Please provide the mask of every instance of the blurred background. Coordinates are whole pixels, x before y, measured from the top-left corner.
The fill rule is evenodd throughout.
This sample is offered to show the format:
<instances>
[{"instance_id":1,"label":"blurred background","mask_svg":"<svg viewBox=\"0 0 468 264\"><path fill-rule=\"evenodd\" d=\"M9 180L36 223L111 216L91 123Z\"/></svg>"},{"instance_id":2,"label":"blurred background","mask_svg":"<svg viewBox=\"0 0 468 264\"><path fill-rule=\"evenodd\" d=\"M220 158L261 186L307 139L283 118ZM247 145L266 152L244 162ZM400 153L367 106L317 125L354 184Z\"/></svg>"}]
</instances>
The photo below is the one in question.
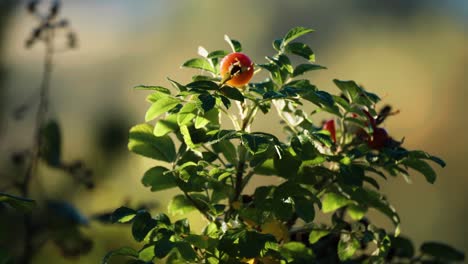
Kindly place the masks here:
<instances>
[{"instance_id":1,"label":"blurred background","mask_svg":"<svg viewBox=\"0 0 468 264\"><path fill-rule=\"evenodd\" d=\"M145 101L146 92L131 90L137 84L170 86L165 77L170 77L183 83L188 81L194 71L179 68L182 63L196 55L199 44L210 50L229 48L223 39L224 33L241 41L245 51L255 62L262 63L265 55L273 54L271 41L282 36L293 26L311 27L317 31L304 40L314 49L318 64L327 66L329 70L311 73L307 75L319 88L336 93L331 79L352 79L370 90L383 96L384 101L402 112L386 121L386 127L394 138L405 138L405 145L410 149L423 149L444 159L448 165L442 170L436 167L439 177L434 185L427 184L422 175L414 173L410 185L401 178L391 178L383 190L402 218L402 233L414 239L416 245L428 240L443 241L468 252L466 220L468 216L468 150L466 106L468 95L468 2L463 0L441 1L432 0L290 1L269 0L255 1L132 1L116 0L112 1L64 0L60 14L69 20L78 37L78 49L55 54L51 85L50 117L59 120L62 130L64 160L82 160L93 172L94 188L90 189L77 184L76 180L60 171L41 166L32 184L33 198L44 200L61 200L72 204L88 219L126 204L131 207L148 206L155 211L165 211L171 192L152 193L139 182L145 170L155 165L153 161L131 154L126 150L127 132L131 125L141 123L148 105ZM40 43L26 50L24 42L38 22L26 10L26 1L0 0L0 189L8 192L8 183L17 171L11 160L11 154L26 149L32 145L34 106L21 120L14 117L15 109L37 97L42 70L44 47ZM82 235L94 241L91 251L84 256L62 259L63 250L51 241L46 242L36 255L33 263L84 263L97 263L107 251L133 243L129 226L108 225L90 219L88 226L81 228ZM255 128L280 134L276 121L262 120ZM21 229L21 225L1 225L0 235ZM384 226L392 227L377 214L376 218ZM202 225L201 221L192 228L198 232ZM4 241L0 244L15 243L19 241ZM194 214L193 220L202 220Z\"/></svg>"}]
</instances>

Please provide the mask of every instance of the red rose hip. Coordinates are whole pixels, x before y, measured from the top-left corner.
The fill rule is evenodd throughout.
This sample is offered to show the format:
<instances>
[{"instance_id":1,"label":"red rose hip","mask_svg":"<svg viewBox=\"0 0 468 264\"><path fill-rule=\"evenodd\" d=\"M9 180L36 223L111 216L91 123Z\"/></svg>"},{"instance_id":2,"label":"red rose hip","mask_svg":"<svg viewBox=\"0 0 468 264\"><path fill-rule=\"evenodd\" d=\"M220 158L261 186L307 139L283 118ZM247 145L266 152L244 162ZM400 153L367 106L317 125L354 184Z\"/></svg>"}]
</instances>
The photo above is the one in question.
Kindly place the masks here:
<instances>
[{"instance_id":1,"label":"red rose hip","mask_svg":"<svg viewBox=\"0 0 468 264\"><path fill-rule=\"evenodd\" d=\"M223 81L227 84L235 87L240 88L249 82L253 75L254 69L253 64L249 57L244 54L239 52L235 52L227 55L222 59L220 67L220 73Z\"/></svg>"}]
</instances>

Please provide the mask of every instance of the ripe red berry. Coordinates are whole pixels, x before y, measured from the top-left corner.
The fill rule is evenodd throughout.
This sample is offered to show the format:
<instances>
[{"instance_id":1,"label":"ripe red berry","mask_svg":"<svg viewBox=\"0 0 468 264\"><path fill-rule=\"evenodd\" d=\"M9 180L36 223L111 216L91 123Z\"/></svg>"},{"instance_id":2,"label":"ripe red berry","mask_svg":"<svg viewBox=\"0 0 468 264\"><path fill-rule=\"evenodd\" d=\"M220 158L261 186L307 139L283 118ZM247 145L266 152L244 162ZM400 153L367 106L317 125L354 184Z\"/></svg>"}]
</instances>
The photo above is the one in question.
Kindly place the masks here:
<instances>
[{"instance_id":1,"label":"ripe red berry","mask_svg":"<svg viewBox=\"0 0 468 264\"><path fill-rule=\"evenodd\" d=\"M330 135L334 143L336 143L336 135L335 124L333 119L326 121L323 126L323 129L329 131L330 133Z\"/></svg>"},{"instance_id":2,"label":"ripe red berry","mask_svg":"<svg viewBox=\"0 0 468 264\"><path fill-rule=\"evenodd\" d=\"M239 52L235 52L227 55L222 59L220 67L220 73L223 80L226 84L236 87L240 88L249 82L253 75L254 69L253 64L249 57L244 54Z\"/></svg>"}]
</instances>

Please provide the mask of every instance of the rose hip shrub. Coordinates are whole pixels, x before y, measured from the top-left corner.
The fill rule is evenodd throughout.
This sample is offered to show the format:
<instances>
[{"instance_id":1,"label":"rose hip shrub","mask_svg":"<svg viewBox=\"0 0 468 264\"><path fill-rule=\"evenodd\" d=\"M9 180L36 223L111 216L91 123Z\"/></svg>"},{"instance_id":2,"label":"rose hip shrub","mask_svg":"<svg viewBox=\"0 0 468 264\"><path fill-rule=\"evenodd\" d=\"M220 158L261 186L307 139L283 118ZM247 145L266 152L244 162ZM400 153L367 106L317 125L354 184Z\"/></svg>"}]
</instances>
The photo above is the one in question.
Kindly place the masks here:
<instances>
[{"instance_id":1,"label":"rose hip shrub","mask_svg":"<svg viewBox=\"0 0 468 264\"><path fill-rule=\"evenodd\" d=\"M379 107L380 98L352 81L332 80L338 89L336 96L319 89L302 74L326 68L314 63L315 57L311 47L295 40L313 30L301 27L290 29L284 37L273 42L276 54L266 57L266 62L253 64L247 55L241 53L241 45L238 41L225 37L234 54L220 49L211 52L199 47L200 57L186 61L182 67L199 69L202 75L195 75L190 83L184 84L169 79L170 84L177 90L176 94L161 86L139 86L135 88L153 91L146 99L150 104L144 123L131 127L128 147L132 152L155 160L155 164L143 175L142 183L154 192L175 188L180 191L167 206L170 215L183 215L195 209L207 220L203 230L191 230L188 219L171 220L168 215L121 207L112 214L113 222L130 223L134 239L144 245L139 249L124 247L108 253L102 263L109 263L112 257L118 255L130 258L130 263L151 263L163 258L168 263L442 263L464 260L464 254L449 246L438 242L425 242L417 251L410 240L400 234L400 217L380 191L380 184L390 177L402 176L409 181L409 169L422 173L429 183L435 183L436 174L428 162L446 166L442 160L423 151L405 149L401 142L394 139L379 125L392 114L389 106ZM286 136L284 141L267 131L252 131L251 126L257 116L271 112L275 112ZM259 186L251 193L244 192L245 187L258 175L276 176L282 180L276 185ZM375 225L366 216L369 209L374 209L386 216L394 225L394 229L386 230ZM328 121L315 122L312 118L317 112L325 112ZM268 77L263 82L249 82L254 72ZM319 223L314 219L318 213L331 217L327 223ZM296 56L300 64L294 66L288 56ZM232 126L227 126L220 121L232 121Z\"/></svg>"}]
</instances>

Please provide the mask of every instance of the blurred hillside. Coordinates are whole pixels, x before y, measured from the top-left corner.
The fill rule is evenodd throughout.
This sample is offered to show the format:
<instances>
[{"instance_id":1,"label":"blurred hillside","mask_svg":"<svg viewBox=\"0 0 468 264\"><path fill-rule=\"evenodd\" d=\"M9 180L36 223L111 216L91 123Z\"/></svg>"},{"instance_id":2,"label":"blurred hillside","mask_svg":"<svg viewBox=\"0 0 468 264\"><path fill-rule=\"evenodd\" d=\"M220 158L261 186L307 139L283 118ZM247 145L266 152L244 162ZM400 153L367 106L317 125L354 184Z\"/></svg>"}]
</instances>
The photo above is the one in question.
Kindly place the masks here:
<instances>
[{"instance_id":1,"label":"blurred hillside","mask_svg":"<svg viewBox=\"0 0 468 264\"><path fill-rule=\"evenodd\" d=\"M322 89L336 92L331 79L353 79L371 91L384 95L384 101L402 112L391 118L385 126L396 139L404 138L408 148L423 149L442 157L449 164L444 170L437 170L439 178L434 185L428 185L420 174L413 174L413 184L407 184L401 179L390 179L384 190L402 218L402 232L413 238L417 244L425 240L444 241L468 252L468 229L465 224L468 211L466 187L468 183L468 139L466 135L468 124L465 114L468 95L468 3L462 0L446 1L399 0L395 1L267 1L183 1L77 1L65 0L62 14L68 17L79 38L78 49L56 55L52 80L51 116L61 121L64 137L63 151L66 159L83 158L88 167L93 168L96 182L96 189L76 188L74 180L56 171L43 169L34 183L36 194L47 193L47 199L62 199L72 202L86 215L112 210L127 202L132 206L149 201L163 211L170 193L152 193L140 184L141 176L154 162L129 154L126 150L126 132L131 125L142 122L147 105L144 100L147 93L131 89L138 84L169 86L167 76L182 82L188 81L192 71L179 68L185 60L195 56L199 44L210 50L227 47L223 40L224 33L241 41L246 52L257 62L264 62L264 56L272 53L271 41L297 25L314 28L316 32L306 40L317 54L317 63L329 67L326 71L310 73L308 77ZM23 120L15 120L12 114L17 107L31 98L37 91L42 69L43 47L38 44L28 51L23 44L36 22L24 9L25 2L1 0L0 5L0 164L2 181L8 181L11 153L29 147L32 141L32 111ZM53 263L95 263L110 249L131 244L129 227L107 226L94 222L83 231L94 237L95 246L92 253L79 259ZM34 263L49 263L50 255L60 255L55 245L47 243ZM256 129L279 129L272 119L262 118Z\"/></svg>"}]
</instances>

